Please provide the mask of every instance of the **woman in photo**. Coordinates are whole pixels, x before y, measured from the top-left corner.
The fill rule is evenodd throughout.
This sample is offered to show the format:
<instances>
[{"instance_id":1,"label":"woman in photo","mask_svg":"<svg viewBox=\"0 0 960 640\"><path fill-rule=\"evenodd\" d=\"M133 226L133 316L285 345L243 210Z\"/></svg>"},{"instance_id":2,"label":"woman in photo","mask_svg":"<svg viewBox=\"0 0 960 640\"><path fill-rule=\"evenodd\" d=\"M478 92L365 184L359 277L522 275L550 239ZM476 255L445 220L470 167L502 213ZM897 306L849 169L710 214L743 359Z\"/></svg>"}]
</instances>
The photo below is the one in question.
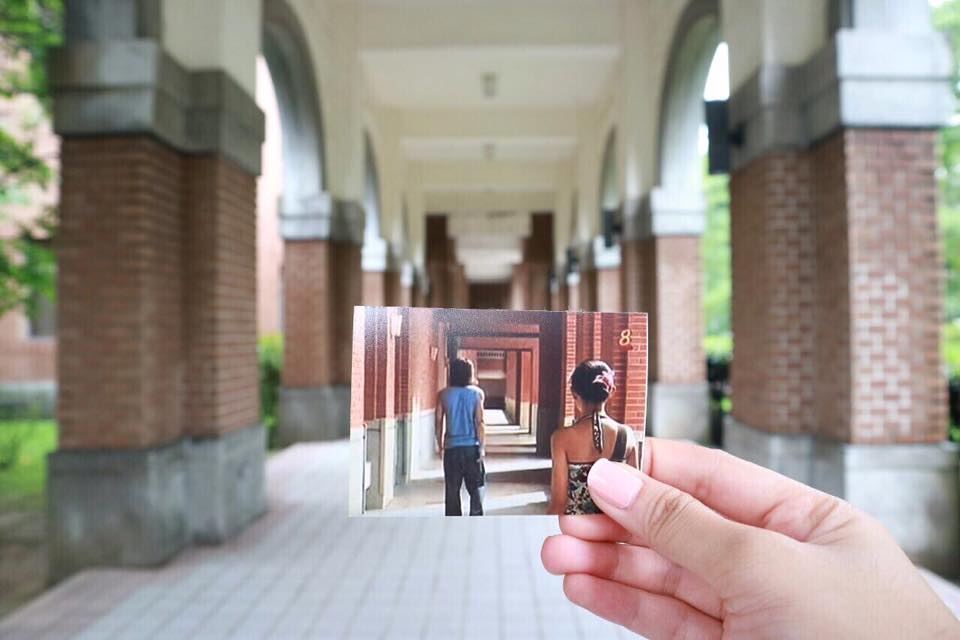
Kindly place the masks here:
<instances>
[{"instance_id":1,"label":"woman in photo","mask_svg":"<svg viewBox=\"0 0 960 640\"><path fill-rule=\"evenodd\" d=\"M445 483L445 516L462 516L460 496L461 485L465 483L470 497L470 515L483 515L480 487L484 484L482 453L484 441L484 393L476 384L474 365L470 360L457 358L450 361L448 386L438 393L436 420L436 440L443 463Z\"/></svg>"},{"instance_id":2,"label":"woman in photo","mask_svg":"<svg viewBox=\"0 0 960 640\"><path fill-rule=\"evenodd\" d=\"M569 427L561 427L552 435L551 444L553 465L549 513L573 515L602 513L591 498L587 486L587 476L594 463L601 458L638 466L638 441L633 429L610 418L605 411L606 402L615 391L614 371L604 361L583 361L574 370L570 382L575 402L575 422Z\"/></svg>"}]
</instances>

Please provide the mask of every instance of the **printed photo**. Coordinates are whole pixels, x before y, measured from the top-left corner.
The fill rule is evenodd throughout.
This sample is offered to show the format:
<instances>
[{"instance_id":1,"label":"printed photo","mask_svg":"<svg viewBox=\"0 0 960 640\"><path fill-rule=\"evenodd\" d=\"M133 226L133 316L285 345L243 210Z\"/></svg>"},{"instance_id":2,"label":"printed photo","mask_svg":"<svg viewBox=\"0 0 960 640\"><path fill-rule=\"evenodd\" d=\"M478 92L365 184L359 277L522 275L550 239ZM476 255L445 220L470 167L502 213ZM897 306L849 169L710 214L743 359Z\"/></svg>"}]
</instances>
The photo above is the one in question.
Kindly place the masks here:
<instances>
[{"instance_id":1,"label":"printed photo","mask_svg":"<svg viewBox=\"0 0 960 640\"><path fill-rule=\"evenodd\" d=\"M394 307L355 307L353 323L349 503L350 515L418 516L586 514L599 512L589 497L586 482L589 469L600 457L640 466L647 402L647 315L638 313L472 310Z\"/></svg>"}]
</instances>

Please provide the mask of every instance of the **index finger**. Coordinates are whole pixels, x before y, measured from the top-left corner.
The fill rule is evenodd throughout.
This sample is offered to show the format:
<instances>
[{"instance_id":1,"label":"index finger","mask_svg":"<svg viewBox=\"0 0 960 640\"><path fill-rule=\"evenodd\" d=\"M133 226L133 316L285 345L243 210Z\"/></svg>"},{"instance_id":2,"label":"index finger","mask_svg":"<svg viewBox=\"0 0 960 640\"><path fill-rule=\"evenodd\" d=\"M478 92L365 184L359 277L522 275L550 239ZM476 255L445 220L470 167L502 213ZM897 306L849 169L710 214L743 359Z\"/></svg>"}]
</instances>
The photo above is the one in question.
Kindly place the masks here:
<instances>
[{"instance_id":1,"label":"index finger","mask_svg":"<svg viewBox=\"0 0 960 640\"><path fill-rule=\"evenodd\" d=\"M711 449L690 443L650 437L645 439L644 473L690 494L712 509L733 520L746 524L772 530L802 541L807 539L814 529L831 510L827 507L838 502L835 498L775 472L731 455L719 449Z\"/></svg>"}]
</instances>

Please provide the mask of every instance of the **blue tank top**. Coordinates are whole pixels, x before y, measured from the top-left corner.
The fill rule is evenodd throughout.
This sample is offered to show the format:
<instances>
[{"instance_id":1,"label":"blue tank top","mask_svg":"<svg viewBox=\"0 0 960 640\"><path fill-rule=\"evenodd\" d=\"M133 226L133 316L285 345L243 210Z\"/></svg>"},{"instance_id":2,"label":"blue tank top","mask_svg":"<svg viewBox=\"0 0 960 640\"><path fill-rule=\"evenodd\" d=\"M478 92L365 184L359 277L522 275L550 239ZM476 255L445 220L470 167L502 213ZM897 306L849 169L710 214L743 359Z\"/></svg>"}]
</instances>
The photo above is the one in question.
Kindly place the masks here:
<instances>
[{"instance_id":1,"label":"blue tank top","mask_svg":"<svg viewBox=\"0 0 960 640\"><path fill-rule=\"evenodd\" d=\"M477 406L480 401L482 392L475 385L465 387L449 387L445 392L447 420L445 442L445 448L449 448L480 445L477 436L475 417Z\"/></svg>"}]
</instances>

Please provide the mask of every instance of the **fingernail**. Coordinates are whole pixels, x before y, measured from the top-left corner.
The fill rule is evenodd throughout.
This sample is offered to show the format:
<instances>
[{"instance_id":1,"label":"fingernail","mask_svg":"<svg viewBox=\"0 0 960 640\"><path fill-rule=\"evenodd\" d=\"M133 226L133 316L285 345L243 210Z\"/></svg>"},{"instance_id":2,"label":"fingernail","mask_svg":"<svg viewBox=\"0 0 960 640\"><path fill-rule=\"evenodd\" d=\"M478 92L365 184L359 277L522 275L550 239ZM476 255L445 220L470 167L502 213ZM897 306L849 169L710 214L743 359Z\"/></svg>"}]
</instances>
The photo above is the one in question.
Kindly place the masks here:
<instances>
[{"instance_id":1,"label":"fingernail","mask_svg":"<svg viewBox=\"0 0 960 640\"><path fill-rule=\"evenodd\" d=\"M612 462L606 459L599 459L592 467L588 475L588 486L591 494L598 497L620 509L626 509L633 503L642 487L642 482L638 476L633 474L623 465Z\"/></svg>"}]
</instances>

